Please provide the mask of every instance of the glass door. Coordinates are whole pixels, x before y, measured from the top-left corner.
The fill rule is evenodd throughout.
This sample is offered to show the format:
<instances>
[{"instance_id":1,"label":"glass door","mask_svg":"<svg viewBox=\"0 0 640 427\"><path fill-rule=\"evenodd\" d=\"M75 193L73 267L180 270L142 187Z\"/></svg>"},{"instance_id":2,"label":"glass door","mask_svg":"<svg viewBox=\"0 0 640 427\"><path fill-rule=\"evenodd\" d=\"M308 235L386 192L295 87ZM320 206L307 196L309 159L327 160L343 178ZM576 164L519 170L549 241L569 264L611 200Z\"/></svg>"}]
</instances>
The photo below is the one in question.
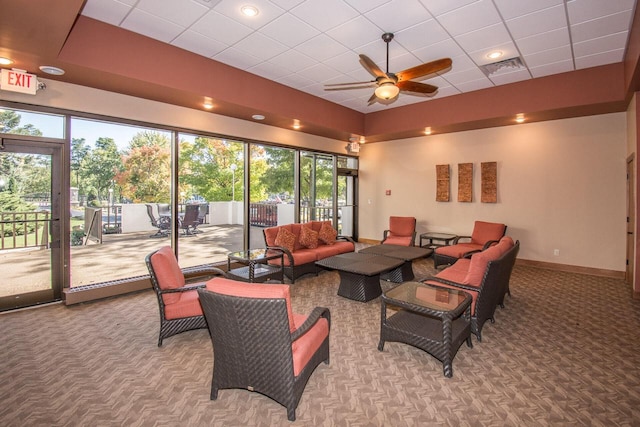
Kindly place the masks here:
<instances>
[{"instance_id":1,"label":"glass door","mask_svg":"<svg viewBox=\"0 0 640 427\"><path fill-rule=\"evenodd\" d=\"M62 191L62 144L34 141L16 136L16 139L0 138L0 262L3 272L3 279L0 283L0 311L29 306L61 299L63 284L63 261L60 239L61 233L60 211Z\"/></svg>"}]
</instances>

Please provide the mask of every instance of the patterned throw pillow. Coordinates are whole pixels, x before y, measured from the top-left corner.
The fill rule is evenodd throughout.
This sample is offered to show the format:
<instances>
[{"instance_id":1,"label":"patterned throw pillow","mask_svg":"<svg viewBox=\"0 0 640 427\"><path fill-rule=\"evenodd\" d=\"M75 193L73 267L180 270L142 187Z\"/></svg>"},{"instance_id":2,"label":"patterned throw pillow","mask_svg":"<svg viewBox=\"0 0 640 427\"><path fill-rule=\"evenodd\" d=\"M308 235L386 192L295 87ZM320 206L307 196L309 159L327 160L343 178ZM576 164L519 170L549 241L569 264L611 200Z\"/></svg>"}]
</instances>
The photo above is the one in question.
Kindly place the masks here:
<instances>
[{"instance_id":1,"label":"patterned throw pillow","mask_svg":"<svg viewBox=\"0 0 640 427\"><path fill-rule=\"evenodd\" d=\"M284 228L280 228L277 235L274 243L277 246L283 247L287 249L293 253L296 239L296 235L288 230Z\"/></svg>"},{"instance_id":2,"label":"patterned throw pillow","mask_svg":"<svg viewBox=\"0 0 640 427\"><path fill-rule=\"evenodd\" d=\"M325 222L322 225L318 234L318 239L328 245L334 244L336 242L337 232L330 224Z\"/></svg>"},{"instance_id":3,"label":"patterned throw pillow","mask_svg":"<svg viewBox=\"0 0 640 427\"><path fill-rule=\"evenodd\" d=\"M318 237L319 233L313 230L307 226L302 226L299 239L300 244L305 247L310 249L314 249L318 247Z\"/></svg>"}]
</instances>

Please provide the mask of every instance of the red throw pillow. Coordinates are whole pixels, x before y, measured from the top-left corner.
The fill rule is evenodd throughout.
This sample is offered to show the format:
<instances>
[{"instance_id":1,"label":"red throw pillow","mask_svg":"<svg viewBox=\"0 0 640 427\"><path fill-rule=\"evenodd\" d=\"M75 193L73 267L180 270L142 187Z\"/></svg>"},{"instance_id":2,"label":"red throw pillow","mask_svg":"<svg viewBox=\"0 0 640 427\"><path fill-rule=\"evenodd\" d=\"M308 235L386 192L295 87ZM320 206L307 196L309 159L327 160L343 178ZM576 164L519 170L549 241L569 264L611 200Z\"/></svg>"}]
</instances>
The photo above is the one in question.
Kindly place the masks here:
<instances>
[{"instance_id":1,"label":"red throw pillow","mask_svg":"<svg viewBox=\"0 0 640 427\"><path fill-rule=\"evenodd\" d=\"M313 231L310 227L302 225L299 240L300 244L305 247L310 249L314 249L318 247L318 238L319 232Z\"/></svg>"},{"instance_id":2,"label":"red throw pillow","mask_svg":"<svg viewBox=\"0 0 640 427\"><path fill-rule=\"evenodd\" d=\"M325 222L322 225L318 234L318 239L328 245L334 244L336 242L337 232L329 223Z\"/></svg>"},{"instance_id":3,"label":"red throw pillow","mask_svg":"<svg viewBox=\"0 0 640 427\"><path fill-rule=\"evenodd\" d=\"M294 249L296 239L296 235L288 230L284 228L280 228L276 237L275 241L275 245L278 246L283 247L293 253Z\"/></svg>"}]
</instances>

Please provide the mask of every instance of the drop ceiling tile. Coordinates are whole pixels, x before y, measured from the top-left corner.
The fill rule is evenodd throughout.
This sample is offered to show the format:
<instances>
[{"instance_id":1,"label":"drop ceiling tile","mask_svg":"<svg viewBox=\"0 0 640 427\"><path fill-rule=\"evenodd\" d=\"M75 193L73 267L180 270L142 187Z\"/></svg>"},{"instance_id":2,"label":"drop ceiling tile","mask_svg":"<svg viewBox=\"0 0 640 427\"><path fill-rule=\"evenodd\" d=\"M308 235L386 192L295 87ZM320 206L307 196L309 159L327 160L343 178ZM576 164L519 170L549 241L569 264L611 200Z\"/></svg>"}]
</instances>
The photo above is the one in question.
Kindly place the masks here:
<instances>
[{"instance_id":1,"label":"drop ceiling tile","mask_svg":"<svg viewBox=\"0 0 640 427\"><path fill-rule=\"evenodd\" d=\"M223 63L240 69L245 70L262 62L261 60L235 48L231 47L226 49L220 53L214 56L213 59Z\"/></svg>"},{"instance_id":2,"label":"drop ceiling tile","mask_svg":"<svg viewBox=\"0 0 640 427\"><path fill-rule=\"evenodd\" d=\"M359 70L363 70L362 66L359 63L359 59L356 53L351 51L347 51L323 61L327 65L336 70L345 74L349 74L355 71ZM369 74L366 75L368 78Z\"/></svg>"},{"instance_id":3,"label":"drop ceiling tile","mask_svg":"<svg viewBox=\"0 0 640 427\"><path fill-rule=\"evenodd\" d=\"M384 32L397 32L405 28L410 27L431 19L431 16L418 0L393 0L369 12L365 13L366 18L370 20Z\"/></svg>"},{"instance_id":4,"label":"drop ceiling tile","mask_svg":"<svg viewBox=\"0 0 640 427\"><path fill-rule=\"evenodd\" d=\"M394 40L410 52L420 49L426 45L424 44L434 44L449 39L449 36L439 23L435 19L430 19L396 33Z\"/></svg>"},{"instance_id":5,"label":"drop ceiling tile","mask_svg":"<svg viewBox=\"0 0 640 427\"><path fill-rule=\"evenodd\" d=\"M307 0L289 11L302 20L306 22L322 32L325 32L354 18L358 15L357 11L347 4L340 0Z\"/></svg>"},{"instance_id":6,"label":"drop ceiling tile","mask_svg":"<svg viewBox=\"0 0 640 427\"><path fill-rule=\"evenodd\" d=\"M563 0L539 0L531 1L497 0L494 1L504 19L507 20L544 9L563 4Z\"/></svg>"},{"instance_id":7,"label":"drop ceiling tile","mask_svg":"<svg viewBox=\"0 0 640 427\"><path fill-rule=\"evenodd\" d=\"M494 84L498 85L502 85L526 80L531 79L531 75L528 70L524 69L508 73L494 75L490 75L489 78Z\"/></svg>"},{"instance_id":8,"label":"drop ceiling tile","mask_svg":"<svg viewBox=\"0 0 640 427\"><path fill-rule=\"evenodd\" d=\"M489 50L491 47L511 42L511 38L504 24L498 23L481 29L463 34L455 37L456 42L466 51L471 52L481 50Z\"/></svg>"},{"instance_id":9,"label":"drop ceiling tile","mask_svg":"<svg viewBox=\"0 0 640 427\"><path fill-rule=\"evenodd\" d=\"M210 11L193 25L191 29L212 39L217 40L230 46L238 42L252 33L252 29L214 11Z\"/></svg>"},{"instance_id":10,"label":"drop ceiling tile","mask_svg":"<svg viewBox=\"0 0 640 427\"><path fill-rule=\"evenodd\" d=\"M537 67L548 64L555 63L566 60L571 60L572 56L571 47L568 45L524 56L523 60L524 59L528 67Z\"/></svg>"},{"instance_id":11,"label":"drop ceiling tile","mask_svg":"<svg viewBox=\"0 0 640 427\"><path fill-rule=\"evenodd\" d=\"M273 3L284 10L289 10L293 8L303 2L305 0L269 0Z\"/></svg>"},{"instance_id":12,"label":"drop ceiling tile","mask_svg":"<svg viewBox=\"0 0 640 427\"><path fill-rule=\"evenodd\" d=\"M588 21L620 12L627 11L631 13L635 4L635 0L617 0L613 1L593 0L581 0L579 1L572 1L567 3L568 14L571 24L575 24Z\"/></svg>"},{"instance_id":13,"label":"drop ceiling tile","mask_svg":"<svg viewBox=\"0 0 640 427\"><path fill-rule=\"evenodd\" d=\"M125 19L121 27L134 32L168 43L186 29L183 27L138 9L133 9L129 15Z\"/></svg>"},{"instance_id":14,"label":"drop ceiling tile","mask_svg":"<svg viewBox=\"0 0 640 427\"><path fill-rule=\"evenodd\" d=\"M246 70L254 75L255 74L270 80L275 80L278 78L292 74L290 70L288 70L280 65L272 62L263 62Z\"/></svg>"},{"instance_id":15,"label":"drop ceiling tile","mask_svg":"<svg viewBox=\"0 0 640 427\"><path fill-rule=\"evenodd\" d=\"M187 30L176 38L171 44L181 48L198 54L207 57L211 57L223 51L228 46L194 31Z\"/></svg>"},{"instance_id":16,"label":"drop ceiling tile","mask_svg":"<svg viewBox=\"0 0 640 427\"><path fill-rule=\"evenodd\" d=\"M421 49L415 50L411 52L424 62L447 57L452 58L467 54L459 47L460 46L451 39L448 39L441 42L429 45Z\"/></svg>"},{"instance_id":17,"label":"drop ceiling tile","mask_svg":"<svg viewBox=\"0 0 640 427\"><path fill-rule=\"evenodd\" d=\"M112 25L119 26L131 9L131 5L119 1L111 0L88 0L85 5L82 11L82 15L108 23Z\"/></svg>"},{"instance_id":18,"label":"drop ceiling tile","mask_svg":"<svg viewBox=\"0 0 640 427\"><path fill-rule=\"evenodd\" d=\"M298 51L294 50L288 50L268 60L272 63L277 64L292 72L296 72L314 65L316 61L308 56L303 54Z\"/></svg>"},{"instance_id":19,"label":"drop ceiling tile","mask_svg":"<svg viewBox=\"0 0 640 427\"><path fill-rule=\"evenodd\" d=\"M200 4L193 2L177 2L173 0L141 0L137 3L136 8L158 17L174 23L183 27L188 27L209 11L210 9Z\"/></svg>"},{"instance_id":20,"label":"drop ceiling tile","mask_svg":"<svg viewBox=\"0 0 640 427\"><path fill-rule=\"evenodd\" d=\"M494 83L489 79L485 76L484 78L454 85L459 91L464 93L482 89L493 87Z\"/></svg>"},{"instance_id":21,"label":"drop ceiling tile","mask_svg":"<svg viewBox=\"0 0 640 427\"><path fill-rule=\"evenodd\" d=\"M392 0L345 0L346 4L347 3L359 12L363 14L369 11L385 4Z\"/></svg>"},{"instance_id":22,"label":"drop ceiling tile","mask_svg":"<svg viewBox=\"0 0 640 427\"><path fill-rule=\"evenodd\" d=\"M516 40L517 47L523 55L527 55L562 46L570 45L569 32L567 28L560 28L558 29L549 31Z\"/></svg>"},{"instance_id":23,"label":"drop ceiling tile","mask_svg":"<svg viewBox=\"0 0 640 427\"><path fill-rule=\"evenodd\" d=\"M301 89L314 83L313 81L307 78L294 73L277 79L276 81L285 85L295 88Z\"/></svg>"},{"instance_id":24,"label":"drop ceiling tile","mask_svg":"<svg viewBox=\"0 0 640 427\"><path fill-rule=\"evenodd\" d=\"M574 43L585 41L591 39L605 36L611 34L629 30L631 16L630 12L622 12L610 15L601 18L588 21L571 26L572 39Z\"/></svg>"},{"instance_id":25,"label":"drop ceiling tile","mask_svg":"<svg viewBox=\"0 0 640 427\"><path fill-rule=\"evenodd\" d=\"M451 72L441 75L444 79L454 86L471 81L480 80L486 77L482 71L476 67L476 68L467 69L467 70L455 73Z\"/></svg>"},{"instance_id":26,"label":"drop ceiling tile","mask_svg":"<svg viewBox=\"0 0 640 427\"><path fill-rule=\"evenodd\" d=\"M267 0L252 0L246 3L235 0L222 0L213 8L216 12L220 13L253 29L257 29L269 23L286 11ZM241 7L247 4L256 7L259 12L256 16L248 17L241 12Z\"/></svg>"},{"instance_id":27,"label":"drop ceiling tile","mask_svg":"<svg viewBox=\"0 0 640 427\"><path fill-rule=\"evenodd\" d=\"M625 45L628 35L626 31L625 32L617 33L598 38L576 43L574 45L574 53L576 57L588 56L589 55L606 52L617 49L621 46Z\"/></svg>"},{"instance_id":28,"label":"drop ceiling tile","mask_svg":"<svg viewBox=\"0 0 640 427\"><path fill-rule=\"evenodd\" d=\"M479 0L420 0L423 5L429 10L429 12L435 16L438 16L443 14L470 4L475 2Z\"/></svg>"},{"instance_id":29,"label":"drop ceiling tile","mask_svg":"<svg viewBox=\"0 0 640 427\"><path fill-rule=\"evenodd\" d=\"M491 0L481 0L442 15L436 16L439 23L454 37L463 34L473 31L495 24L502 22L498 13Z\"/></svg>"},{"instance_id":30,"label":"drop ceiling tile","mask_svg":"<svg viewBox=\"0 0 640 427\"><path fill-rule=\"evenodd\" d=\"M234 45L237 49L247 53L255 57L266 61L267 60L276 56L286 51L288 47L260 33L254 32Z\"/></svg>"},{"instance_id":31,"label":"drop ceiling tile","mask_svg":"<svg viewBox=\"0 0 640 427\"><path fill-rule=\"evenodd\" d=\"M296 49L302 53L308 54L318 61L324 61L332 57L339 55L348 51L348 49L325 34L319 34L319 35L297 46Z\"/></svg>"},{"instance_id":32,"label":"drop ceiling tile","mask_svg":"<svg viewBox=\"0 0 640 427\"><path fill-rule=\"evenodd\" d=\"M554 30L567 27L566 17L565 13L564 6L560 5L538 11L512 19L507 20L507 26L515 39L519 39Z\"/></svg>"},{"instance_id":33,"label":"drop ceiling tile","mask_svg":"<svg viewBox=\"0 0 640 427\"><path fill-rule=\"evenodd\" d=\"M330 79L336 74L336 71L324 64L319 63L307 68L302 70L297 73L299 75L310 79L314 81L319 82L319 84L323 84Z\"/></svg>"},{"instance_id":34,"label":"drop ceiling tile","mask_svg":"<svg viewBox=\"0 0 640 427\"><path fill-rule=\"evenodd\" d=\"M357 16L357 17L349 21L326 32L327 35L348 48L356 50L360 47L379 40L382 34L378 27L362 16Z\"/></svg>"},{"instance_id":35,"label":"drop ceiling tile","mask_svg":"<svg viewBox=\"0 0 640 427\"><path fill-rule=\"evenodd\" d=\"M576 69L580 69L598 66L605 65L622 61L624 54L624 49L615 50L601 53L582 57L576 57L575 59Z\"/></svg>"},{"instance_id":36,"label":"drop ceiling tile","mask_svg":"<svg viewBox=\"0 0 640 427\"><path fill-rule=\"evenodd\" d=\"M554 74L558 74L566 72L573 71L574 69L573 60L565 60L555 63L551 63L536 67L529 67L530 71L534 78L542 77Z\"/></svg>"},{"instance_id":37,"label":"drop ceiling tile","mask_svg":"<svg viewBox=\"0 0 640 427\"><path fill-rule=\"evenodd\" d=\"M320 32L298 18L288 13L285 13L263 27L260 31L275 40L289 47L294 47L320 34Z\"/></svg>"}]
</instances>

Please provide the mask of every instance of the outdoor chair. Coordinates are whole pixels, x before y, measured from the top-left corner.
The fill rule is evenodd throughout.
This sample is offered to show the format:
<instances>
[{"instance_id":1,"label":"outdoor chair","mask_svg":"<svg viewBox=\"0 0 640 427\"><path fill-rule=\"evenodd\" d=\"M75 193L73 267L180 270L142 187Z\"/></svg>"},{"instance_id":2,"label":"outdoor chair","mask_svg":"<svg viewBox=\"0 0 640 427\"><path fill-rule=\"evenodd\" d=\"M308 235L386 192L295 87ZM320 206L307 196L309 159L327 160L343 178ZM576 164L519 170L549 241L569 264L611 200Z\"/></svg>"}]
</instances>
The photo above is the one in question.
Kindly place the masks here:
<instances>
[{"instance_id":1,"label":"outdoor chair","mask_svg":"<svg viewBox=\"0 0 640 427\"><path fill-rule=\"evenodd\" d=\"M315 307L308 316L292 313L289 285L244 283L222 278L214 278L207 283L207 287L198 291L212 341L214 359L211 392L211 399L216 400L220 389L240 388L258 392L269 397L287 408L287 416L290 421L295 421L295 412L309 377L321 362L329 363L330 312L328 308Z\"/></svg>"},{"instance_id":2,"label":"outdoor chair","mask_svg":"<svg viewBox=\"0 0 640 427\"><path fill-rule=\"evenodd\" d=\"M196 230L198 223L198 219L199 205L195 204L186 205L185 210L184 216L180 219L180 228L183 232L184 235L191 235L196 234L195 230Z\"/></svg>"},{"instance_id":3,"label":"outdoor chair","mask_svg":"<svg viewBox=\"0 0 640 427\"><path fill-rule=\"evenodd\" d=\"M391 216L389 219L389 229L383 231L383 238L380 244L390 244L406 246L414 246L416 234L416 217L405 217Z\"/></svg>"},{"instance_id":4,"label":"outdoor chair","mask_svg":"<svg viewBox=\"0 0 640 427\"><path fill-rule=\"evenodd\" d=\"M173 251L170 246L165 246L145 256L145 261L149 272L152 285L158 299L160 318L160 328L158 346L162 345L163 339L189 330L206 328L206 324L198 298L197 289L205 287L204 279L209 279L213 276L225 274L222 270L209 266L181 269ZM186 284L194 281L198 282Z\"/></svg>"},{"instance_id":5,"label":"outdoor chair","mask_svg":"<svg viewBox=\"0 0 640 427\"><path fill-rule=\"evenodd\" d=\"M171 209L169 204L167 203L157 203L158 215L161 217L166 216L170 217L171 215Z\"/></svg>"},{"instance_id":6,"label":"outdoor chair","mask_svg":"<svg viewBox=\"0 0 640 427\"><path fill-rule=\"evenodd\" d=\"M479 221L475 221L473 231L471 236L459 236L454 239L451 245L447 246L442 246L435 249L433 256L435 269L442 265L449 265L454 263L459 259L472 254L472 253L482 251L495 244L505 235L507 227L505 224Z\"/></svg>"},{"instance_id":7,"label":"outdoor chair","mask_svg":"<svg viewBox=\"0 0 640 427\"><path fill-rule=\"evenodd\" d=\"M153 206L150 204L146 204L147 213L152 225L158 229L156 233L150 236L150 237L154 238L159 237L164 237L168 236L171 229L171 216L160 216L156 218L153 211Z\"/></svg>"}]
</instances>

